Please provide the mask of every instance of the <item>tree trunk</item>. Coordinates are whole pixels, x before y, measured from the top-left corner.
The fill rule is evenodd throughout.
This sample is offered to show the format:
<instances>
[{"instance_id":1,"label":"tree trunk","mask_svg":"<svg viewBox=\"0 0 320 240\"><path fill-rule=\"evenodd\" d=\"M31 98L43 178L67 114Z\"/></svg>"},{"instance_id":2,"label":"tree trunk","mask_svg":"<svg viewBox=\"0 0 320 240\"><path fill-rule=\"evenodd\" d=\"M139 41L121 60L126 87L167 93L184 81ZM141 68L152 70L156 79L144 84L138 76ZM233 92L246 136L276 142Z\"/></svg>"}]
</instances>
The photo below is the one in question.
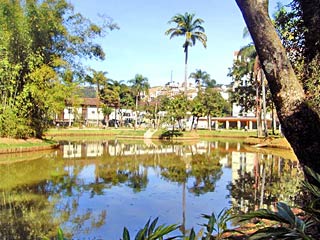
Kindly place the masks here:
<instances>
[{"instance_id":1,"label":"tree trunk","mask_svg":"<svg viewBox=\"0 0 320 240\"><path fill-rule=\"evenodd\" d=\"M261 84L262 82L262 101L263 117L263 135L265 138L268 137L268 133L267 118L266 119L267 115L266 102L266 98L265 81L264 75L262 72Z\"/></svg>"},{"instance_id":2,"label":"tree trunk","mask_svg":"<svg viewBox=\"0 0 320 240\"><path fill-rule=\"evenodd\" d=\"M190 131L194 130L193 129L194 122L195 118L196 117L192 116L192 122L190 127Z\"/></svg>"},{"instance_id":3,"label":"tree trunk","mask_svg":"<svg viewBox=\"0 0 320 240\"><path fill-rule=\"evenodd\" d=\"M138 96L136 96L135 107L135 117L134 126L134 130L136 130L137 126L137 122L138 118L137 114L138 104Z\"/></svg>"},{"instance_id":4,"label":"tree trunk","mask_svg":"<svg viewBox=\"0 0 320 240\"><path fill-rule=\"evenodd\" d=\"M187 73L188 69L187 71L188 56L188 46L186 46L185 49L185 94L187 97L188 85L188 78Z\"/></svg>"},{"instance_id":5,"label":"tree trunk","mask_svg":"<svg viewBox=\"0 0 320 240\"><path fill-rule=\"evenodd\" d=\"M236 0L241 11L254 42L261 63L268 82L277 111L278 117L282 127L285 136L291 145L300 162L303 167L307 166L319 173L320 173L320 118L314 109L312 109L308 103L302 86L294 72L287 56L284 48L276 32L268 14L268 0Z\"/></svg>"},{"instance_id":6,"label":"tree trunk","mask_svg":"<svg viewBox=\"0 0 320 240\"><path fill-rule=\"evenodd\" d=\"M259 90L260 86L259 82L260 74L259 74L260 72L258 70L256 77L256 111L257 127L257 135L258 139L262 134L261 121L261 110L260 103L261 103Z\"/></svg>"}]
</instances>

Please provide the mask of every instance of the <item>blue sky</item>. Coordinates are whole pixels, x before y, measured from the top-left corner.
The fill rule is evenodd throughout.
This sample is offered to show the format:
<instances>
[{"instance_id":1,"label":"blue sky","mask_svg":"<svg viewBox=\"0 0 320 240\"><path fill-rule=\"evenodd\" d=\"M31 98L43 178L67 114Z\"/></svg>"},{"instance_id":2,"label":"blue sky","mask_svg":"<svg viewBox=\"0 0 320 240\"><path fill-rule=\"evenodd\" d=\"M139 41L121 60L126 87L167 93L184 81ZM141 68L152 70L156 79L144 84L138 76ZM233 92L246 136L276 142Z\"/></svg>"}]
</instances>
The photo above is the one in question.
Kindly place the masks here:
<instances>
[{"instance_id":1,"label":"blue sky","mask_svg":"<svg viewBox=\"0 0 320 240\"><path fill-rule=\"evenodd\" d=\"M204 27L208 38L206 50L199 41L189 50L188 73L194 72L197 68L208 72L217 83L226 84L230 83L231 79L227 77L228 69L232 66L233 52L249 43L251 39L243 39L242 35L245 25L240 11L234 0L201 0L197 1L183 0L71 0L76 12L80 13L94 21L98 19L98 14L103 14L109 16L119 25L120 29L110 32L103 38L98 41L102 46L106 54L106 59L102 61L88 61L84 63L94 69L108 72L107 77L117 80L130 80L138 73L148 78L150 86L160 86L170 81L172 71L172 80L181 83L184 78L184 54L182 46L184 41L183 37L171 39L163 33L169 28L174 26L167 23L175 14L189 12L204 20ZM278 1L286 5L290 0L270 0L270 13L274 12L275 6Z\"/></svg>"}]
</instances>

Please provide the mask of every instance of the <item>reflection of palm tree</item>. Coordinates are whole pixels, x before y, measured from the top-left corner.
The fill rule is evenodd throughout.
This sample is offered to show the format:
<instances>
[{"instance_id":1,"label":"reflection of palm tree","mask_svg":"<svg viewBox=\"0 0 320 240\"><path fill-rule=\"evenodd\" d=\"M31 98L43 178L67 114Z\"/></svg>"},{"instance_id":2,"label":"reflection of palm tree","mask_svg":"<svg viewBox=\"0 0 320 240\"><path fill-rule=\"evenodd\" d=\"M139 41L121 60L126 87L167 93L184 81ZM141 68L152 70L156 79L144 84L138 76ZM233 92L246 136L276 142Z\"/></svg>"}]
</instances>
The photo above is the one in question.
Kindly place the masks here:
<instances>
[{"instance_id":1,"label":"reflection of palm tree","mask_svg":"<svg viewBox=\"0 0 320 240\"><path fill-rule=\"evenodd\" d=\"M258 152L255 160L261 161L254 165L253 172L242 171L240 167L238 178L226 188L230 189L230 194L233 200L233 206L234 212L244 212L253 211L266 205L268 206L272 206L274 202L284 200L283 197L287 200L296 195L297 188L299 184L298 175L293 174L291 167L295 164L288 160L287 164L290 166L286 173L281 158L273 156L271 159L267 158L261 159ZM274 171L278 165L281 169L281 173L279 176L278 171Z\"/></svg>"},{"instance_id":2,"label":"reflection of palm tree","mask_svg":"<svg viewBox=\"0 0 320 240\"><path fill-rule=\"evenodd\" d=\"M182 225L181 223L180 229L184 236L186 233L186 181L184 181L182 185Z\"/></svg>"},{"instance_id":3,"label":"reflection of palm tree","mask_svg":"<svg viewBox=\"0 0 320 240\"><path fill-rule=\"evenodd\" d=\"M146 187L148 183L148 175L147 168L144 168L144 171L142 172L139 171L139 169L135 170L131 172L130 172L128 180L128 186L132 188L134 192L139 192L146 188Z\"/></svg>"}]
</instances>

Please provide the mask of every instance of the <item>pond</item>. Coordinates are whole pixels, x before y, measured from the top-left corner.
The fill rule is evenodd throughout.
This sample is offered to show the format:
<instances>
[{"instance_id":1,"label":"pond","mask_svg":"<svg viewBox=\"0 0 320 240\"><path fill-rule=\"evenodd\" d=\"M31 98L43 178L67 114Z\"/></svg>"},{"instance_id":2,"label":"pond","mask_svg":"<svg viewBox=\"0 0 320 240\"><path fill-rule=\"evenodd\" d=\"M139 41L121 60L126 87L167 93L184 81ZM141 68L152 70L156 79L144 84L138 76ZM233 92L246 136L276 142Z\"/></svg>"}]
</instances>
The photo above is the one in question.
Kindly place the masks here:
<instances>
[{"instance_id":1,"label":"pond","mask_svg":"<svg viewBox=\"0 0 320 240\"><path fill-rule=\"evenodd\" d=\"M73 239L120 239L125 225L133 236L150 219L159 218L159 224L180 224L179 234L187 233L193 226L197 233L206 221L201 214L219 213L223 208L232 209L233 213L240 213L274 205L278 201L293 202L302 174L301 170L289 152L273 153L269 151L260 152L247 147L236 141L214 140L181 143L119 140L101 140L99 141L63 141L60 148L54 151L0 156L0 239L39 239L52 236L60 226L66 235Z\"/></svg>"}]
</instances>

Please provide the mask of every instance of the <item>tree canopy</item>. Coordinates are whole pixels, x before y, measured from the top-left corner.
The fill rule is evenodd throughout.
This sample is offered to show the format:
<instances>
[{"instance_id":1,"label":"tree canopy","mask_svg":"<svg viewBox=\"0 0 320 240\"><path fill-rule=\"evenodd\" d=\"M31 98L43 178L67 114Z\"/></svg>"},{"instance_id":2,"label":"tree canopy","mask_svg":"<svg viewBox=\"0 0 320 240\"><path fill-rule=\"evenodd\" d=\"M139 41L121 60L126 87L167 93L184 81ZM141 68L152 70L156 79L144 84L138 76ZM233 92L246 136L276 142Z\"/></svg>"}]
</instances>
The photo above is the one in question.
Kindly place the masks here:
<instances>
[{"instance_id":1,"label":"tree canopy","mask_svg":"<svg viewBox=\"0 0 320 240\"><path fill-rule=\"evenodd\" d=\"M75 83L81 80L85 70L80 60L86 58L104 59L105 54L100 45L94 42L95 38L103 36L107 29L113 29L118 27L106 19L99 25L93 23L80 14L74 12L71 4L64 0L25 1L12 1L0 0L0 86L1 94L0 99L1 103L0 112L0 136L23 137L35 136L40 138L43 132L56 113L62 110L67 99L72 96L77 87Z\"/></svg>"}]
</instances>

